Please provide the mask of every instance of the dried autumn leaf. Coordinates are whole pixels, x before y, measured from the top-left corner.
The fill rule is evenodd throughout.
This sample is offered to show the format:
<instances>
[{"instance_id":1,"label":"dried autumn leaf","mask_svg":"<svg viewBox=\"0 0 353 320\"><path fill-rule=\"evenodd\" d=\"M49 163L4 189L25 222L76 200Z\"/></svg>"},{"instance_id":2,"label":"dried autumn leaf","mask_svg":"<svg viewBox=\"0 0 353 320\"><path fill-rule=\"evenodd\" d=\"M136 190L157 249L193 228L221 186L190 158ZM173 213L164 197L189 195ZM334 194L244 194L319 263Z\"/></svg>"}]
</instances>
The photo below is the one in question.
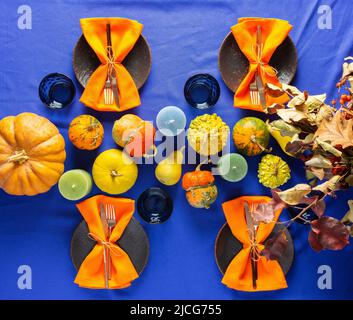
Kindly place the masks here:
<instances>
[{"instance_id":1,"label":"dried autumn leaf","mask_svg":"<svg viewBox=\"0 0 353 320\"><path fill-rule=\"evenodd\" d=\"M255 220L257 224L264 223L269 223L273 221L275 217L275 212L274 208L271 204L267 203L262 203L264 204L258 204L253 211L252 214L253 219Z\"/></svg>"},{"instance_id":2,"label":"dried autumn leaf","mask_svg":"<svg viewBox=\"0 0 353 320\"><path fill-rule=\"evenodd\" d=\"M331 217L324 216L314 221L311 224L312 229L309 233L309 243L314 250L318 252L324 249L335 250L340 250L344 248L349 242L349 231L347 227L343 223L336 219Z\"/></svg>"},{"instance_id":3,"label":"dried autumn leaf","mask_svg":"<svg viewBox=\"0 0 353 320\"><path fill-rule=\"evenodd\" d=\"M280 131L281 134L284 138L284 136L288 136L292 137L296 134L298 134L302 131L301 130L292 125L287 123L283 120L276 120L266 124L273 130L277 130Z\"/></svg>"},{"instance_id":4,"label":"dried autumn leaf","mask_svg":"<svg viewBox=\"0 0 353 320\"><path fill-rule=\"evenodd\" d=\"M278 116L283 120L288 123L295 122L293 123L303 120L307 119L307 115L303 112L299 111L295 109L281 109L277 111Z\"/></svg>"},{"instance_id":5,"label":"dried autumn leaf","mask_svg":"<svg viewBox=\"0 0 353 320\"><path fill-rule=\"evenodd\" d=\"M273 103L273 104L267 107L265 111L265 112L269 114L273 114L278 113L276 112L280 109L284 109L285 107L284 105L276 103Z\"/></svg>"},{"instance_id":6,"label":"dried autumn leaf","mask_svg":"<svg viewBox=\"0 0 353 320\"><path fill-rule=\"evenodd\" d=\"M281 200L287 204L292 205L296 205L302 203L304 197L310 193L312 189L310 185L306 184L299 184L291 188L284 191L278 192L277 194Z\"/></svg>"},{"instance_id":7,"label":"dried autumn leaf","mask_svg":"<svg viewBox=\"0 0 353 320\"><path fill-rule=\"evenodd\" d=\"M318 125L320 125L323 120L331 120L334 115L336 111L336 109L328 105L324 104L325 105L322 105L318 112L317 111L315 122Z\"/></svg>"},{"instance_id":8,"label":"dried autumn leaf","mask_svg":"<svg viewBox=\"0 0 353 320\"><path fill-rule=\"evenodd\" d=\"M353 119L347 120L343 120L339 111L337 111L334 117L330 120L324 120L319 127L315 134L315 138L319 138L322 141L329 142L332 146L341 145L343 149L348 147L353 146Z\"/></svg>"},{"instance_id":9,"label":"dried autumn leaf","mask_svg":"<svg viewBox=\"0 0 353 320\"><path fill-rule=\"evenodd\" d=\"M325 182L320 184L313 188L314 191L319 191L325 194L335 191L339 188L339 182L341 178L339 175L336 175L332 177L332 178Z\"/></svg>"},{"instance_id":10,"label":"dried autumn leaf","mask_svg":"<svg viewBox=\"0 0 353 320\"><path fill-rule=\"evenodd\" d=\"M302 92L294 86L293 86L286 84L282 84L282 89L288 94L292 96L300 95Z\"/></svg>"},{"instance_id":11,"label":"dried autumn leaf","mask_svg":"<svg viewBox=\"0 0 353 320\"><path fill-rule=\"evenodd\" d=\"M353 200L349 200L348 202L349 208L349 210L342 219L341 222L344 223L353 223Z\"/></svg>"},{"instance_id":12,"label":"dried autumn leaf","mask_svg":"<svg viewBox=\"0 0 353 320\"><path fill-rule=\"evenodd\" d=\"M325 172L323 168L310 167L309 169L308 167L308 171L312 173L314 176L320 180L323 180L325 176Z\"/></svg>"},{"instance_id":13,"label":"dried autumn leaf","mask_svg":"<svg viewBox=\"0 0 353 320\"><path fill-rule=\"evenodd\" d=\"M325 151L330 153L337 157L341 157L342 156L342 152L334 147L330 144L321 140L322 139L316 138L315 141L316 145L320 147Z\"/></svg>"},{"instance_id":14,"label":"dried autumn leaf","mask_svg":"<svg viewBox=\"0 0 353 320\"><path fill-rule=\"evenodd\" d=\"M315 213L318 218L322 217L326 209L326 204L324 200L322 199L320 200L318 200L311 208L311 210Z\"/></svg>"},{"instance_id":15,"label":"dried autumn leaf","mask_svg":"<svg viewBox=\"0 0 353 320\"><path fill-rule=\"evenodd\" d=\"M273 221L275 216L276 211L281 210L286 207L286 203L285 203L279 198L278 193L282 191L279 189L272 189L271 191L272 195L272 199L269 202L257 205L253 213L253 217L254 219L258 224L262 222L265 223L269 223Z\"/></svg>"},{"instance_id":16,"label":"dried autumn leaf","mask_svg":"<svg viewBox=\"0 0 353 320\"><path fill-rule=\"evenodd\" d=\"M307 108L308 112L314 112L318 110L324 105L326 98L326 94L320 94L322 95L318 95L308 96L308 97L305 103L305 104Z\"/></svg>"},{"instance_id":17,"label":"dried autumn leaf","mask_svg":"<svg viewBox=\"0 0 353 320\"><path fill-rule=\"evenodd\" d=\"M281 87L274 85L270 83L266 83L266 93L269 95L273 97L278 97L282 96L285 92L284 91Z\"/></svg>"},{"instance_id":18,"label":"dried autumn leaf","mask_svg":"<svg viewBox=\"0 0 353 320\"><path fill-rule=\"evenodd\" d=\"M282 230L269 238L265 243L265 247L261 253L261 255L265 256L268 260L277 260L281 257L282 257L286 250L288 245L288 241L285 234L283 230Z\"/></svg>"},{"instance_id":19,"label":"dried autumn leaf","mask_svg":"<svg viewBox=\"0 0 353 320\"><path fill-rule=\"evenodd\" d=\"M319 154L318 155L314 155L311 159L305 162L305 165L309 167L324 168L322 169L328 168L332 168L332 164L330 160Z\"/></svg>"},{"instance_id":20,"label":"dried autumn leaf","mask_svg":"<svg viewBox=\"0 0 353 320\"><path fill-rule=\"evenodd\" d=\"M297 108L302 106L305 105L306 102L309 96L307 91L305 91L297 95L289 101L287 105L288 105L289 108Z\"/></svg>"}]
</instances>

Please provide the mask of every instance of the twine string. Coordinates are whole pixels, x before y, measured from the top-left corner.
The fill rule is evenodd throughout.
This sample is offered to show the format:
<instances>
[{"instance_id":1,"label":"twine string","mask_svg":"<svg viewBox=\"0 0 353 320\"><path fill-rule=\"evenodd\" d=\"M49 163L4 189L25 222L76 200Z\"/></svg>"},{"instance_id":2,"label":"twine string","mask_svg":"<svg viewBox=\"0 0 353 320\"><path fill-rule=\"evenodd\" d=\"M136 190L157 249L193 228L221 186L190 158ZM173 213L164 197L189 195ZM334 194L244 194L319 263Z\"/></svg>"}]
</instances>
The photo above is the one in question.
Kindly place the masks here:
<instances>
[{"instance_id":1,"label":"twine string","mask_svg":"<svg viewBox=\"0 0 353 320\"><path fill-rule=\"evenodd\" d=\"M263 62L262 59L263 47L263 43L260 44L262 45L257 44L253 44L252 46L252 50L256 58L255 62L260 68L259 67L260 72L264 72L267 75L271 77L276 77L278 73L278 70L272 66L267 63Z\"/></svg>"},{"instance_id":2,"label":"twine string","mask_svg":"<svg viewBox=\"0 0 353 320\"><path fill-rule=\"evenodd\" d=\"M88 232L88 237L92 240L97 242L97 244L102 246L106 249L110 250L110 252L114 255L118 257L122 255L121 253L121 249L116 244L101 238L101 237L95 234L90 232L89 234Z\"/></svg>"}]
</instances>

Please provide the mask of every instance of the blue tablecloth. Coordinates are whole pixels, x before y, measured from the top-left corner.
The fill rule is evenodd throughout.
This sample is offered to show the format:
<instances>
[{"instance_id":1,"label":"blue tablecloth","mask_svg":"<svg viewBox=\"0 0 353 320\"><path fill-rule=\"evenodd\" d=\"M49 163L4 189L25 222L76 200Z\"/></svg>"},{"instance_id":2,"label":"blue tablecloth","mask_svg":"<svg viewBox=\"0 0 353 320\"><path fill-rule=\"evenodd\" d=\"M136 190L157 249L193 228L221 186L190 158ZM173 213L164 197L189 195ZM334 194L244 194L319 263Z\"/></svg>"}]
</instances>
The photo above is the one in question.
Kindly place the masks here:
<instances>
[{"instance_id":1,"label":"blue tablecloth","mask_svg":"<svg viewBox=\"0 0 353 320\"><path fill-rule=\"evenodd\" d=\"M144 33L152 49L153 65L149 79L141 91L142 105L132 111L145 119L154 120L159 110L166 105L179 105L185 112L189 122L192 118L203 113L188 106L183 97L183 84L189 76L199 72L211 73L220 81L221 98L212 111L224 118L231 128L239 118L247 115L262 116L256 113L232 108L233 97L222 81L217 65L218 49L229 29L242 16L276 17L289 20L294 26L291 36L297 46L299 65L294 84L315 94L327 92L329 99L335 96L335 84L340 76L343 58L352 53L353 21L352 1L276 0L201 1L133 0L120 1L88 0L24 1L32 8L32 30L21 30L17 27L18 9L23 1L1 1L0 10L0 117L30 111L47 117L57 125L67 141L66 169L82 168L90 171L95 158L100 151L116 147L110 135L113 122L121 115L114 113L97 113L81 104L79 99L82 89L76 81L77 95L74 104L65 110L53 111L43 106L38 96L38 85L43 76L51 72L61 72L74 78L72 66L72 50L81 33L79 19L83 17L118 16L136 19L144 24ZM260 157L249 158L249 175L240 183L230 183L216 177L220 193L217 202L209 211L193 209L185 201L185 194L180 185L166 188L173 197L175 208L169 221L161 225L143 225L150 239L151 253L147 268L139 279L128 289L111 291L82 289L73 283L76 273L70 259L70 242L72 234L81 217L74 204L61 198L56 185L46 194L33 197L16 197L0 192L0 299L317 299L353 298L353 245L340 252L324 252L317 254L309 246L307 240L309 228L295 223L290 229L295 245L295 261L287 277L289 289L264 293L244 293L231 290L221 284L221 275L214 259L214 245L217 234L225 220L220 203L242 195L270 194L257 180L257 167ZM98 151L89 152L77 151L67 139L67 126L74 117L83 113L93 114L104 123L106 134L103 144ZM154 165L139 166L139 179L135 186L123 196L135 199L147 187L160 185L154 175ZM347 200L353 196L351 191L339 192L337 200L328 199L328 213L340 218L348 209ZM289 162L293 171L293 177L286 187L305 181L303 163L285 156L272 138L271 143L275 151ZM20 290L17 286L19 265L29 265L32 269L32 290ZM320 290L317 285L319 265L329 265L332 269L332 290ZM321 4L330 4L332 11L332 30L318 28L318 9ZM183 171L192 170L193 166L185 166ZM92 196L100 191L95 187Z\"/></svg>"}]
</instances>

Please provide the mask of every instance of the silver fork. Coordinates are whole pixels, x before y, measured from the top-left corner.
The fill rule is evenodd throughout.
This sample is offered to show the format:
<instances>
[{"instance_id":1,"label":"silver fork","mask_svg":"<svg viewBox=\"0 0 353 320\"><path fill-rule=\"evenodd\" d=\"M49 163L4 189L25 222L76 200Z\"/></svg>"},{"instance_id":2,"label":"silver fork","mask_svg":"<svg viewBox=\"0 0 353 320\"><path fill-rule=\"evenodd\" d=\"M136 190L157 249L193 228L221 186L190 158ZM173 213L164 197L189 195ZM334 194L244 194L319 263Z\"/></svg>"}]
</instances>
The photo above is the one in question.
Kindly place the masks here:
<instances>
[{"instance_id":1,"label":"silver fork","mask_svg":"<svg viewBox=\"0 0 353 320\"><path fill-rule=\"evenodd\" d=\"M111 83L110 76L108 75L105 83L104 90L104 103L107 105L112 105L114 102L114 97L112 89L112 85Z\"/></svg>"},{"instance_id":2,"label":"silver fork","mask_svg":"<svg viewBox=\"0 0 353 320\"><path fill-rule=\"evenodd\" d=\"M115 209L113 205L111 204L106 204L106 208L105 212L106 216L106 220L108 225L108 239L110 238L112 231L114 228L116 224L116 218ZM108 279L111 279L111 257L109 249L108 251L108 258L107 256L108 264Z\"/></svg>"},{"instance_id":3,"label":"silver fork","mask_svg":"<svg viewBox=\"0 0 353 320\"><path fill-rule=\"evenodd\" d=\"M252 83L251 82L249 87L250 91L250 99L252 104L255 105L259 105L260 103L260 95L256 81L256 77L255 75L254 80Z\"/></svg>"}]
</instances>

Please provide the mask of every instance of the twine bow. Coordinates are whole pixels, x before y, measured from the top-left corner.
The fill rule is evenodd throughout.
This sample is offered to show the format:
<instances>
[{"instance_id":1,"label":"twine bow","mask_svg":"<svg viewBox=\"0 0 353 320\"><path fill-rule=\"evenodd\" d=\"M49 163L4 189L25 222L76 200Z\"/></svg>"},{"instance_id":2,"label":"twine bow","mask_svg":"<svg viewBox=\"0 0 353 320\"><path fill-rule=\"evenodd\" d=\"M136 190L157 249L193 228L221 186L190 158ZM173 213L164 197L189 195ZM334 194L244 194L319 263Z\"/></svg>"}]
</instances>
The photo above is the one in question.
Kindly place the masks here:
<instances>
[{"instance_id":1,"label":"twine bow","mask_svg":"<svg viewBox=\"0 0 353 320\"><path fill-rule=\"evenodd\" d=\"M259 247L256 241L256 237L255 235L252 237L250 237L250 257L253 262L258 262L260 259L260 252Z\"/></svg>"},{"instance_id":2,"label":"twine bow","mask_svg":"<svg viewBox=\"0 0 353 320\"><path fill-rule=\"evenodd\" d=\"M108 76L111 77L112 71L114 67L115 62L115 58L113 53L113 49L111 45L108 45L107 48L107 54L108 62L107 60L108 68Z\"/></svg>"},{"instance_id":3,"label":"twine bow","mask_svg":"<svg viewBox=\"0 0 353 320\"><path fill-rule=\"evenodd\" d=\"M101 245L106 249L110 250L111 253L119 257L120 256L122 255L120 247L116 245L116 244L109 241L107 241L103 239L97 235L93 233L89 233L88 236L90 239L96 241L98 245Z\"/></svg>"},{"instance_id":4,"label":"twine bow","mask_svg":"<svg viewBox=\"0 0 353 320\"><path fill-rule=\"evenodd\" d=\"M262 60L263 47L263 43L259 44L253 44L252 46L252 50L256 58L255 62L258 66L261 74L262 71L263 72L267 75L271 77L276 77L278 73L278 70ZM270 70L271 70L271 72L267 71Z\"/></svg>"}]
</instances>

